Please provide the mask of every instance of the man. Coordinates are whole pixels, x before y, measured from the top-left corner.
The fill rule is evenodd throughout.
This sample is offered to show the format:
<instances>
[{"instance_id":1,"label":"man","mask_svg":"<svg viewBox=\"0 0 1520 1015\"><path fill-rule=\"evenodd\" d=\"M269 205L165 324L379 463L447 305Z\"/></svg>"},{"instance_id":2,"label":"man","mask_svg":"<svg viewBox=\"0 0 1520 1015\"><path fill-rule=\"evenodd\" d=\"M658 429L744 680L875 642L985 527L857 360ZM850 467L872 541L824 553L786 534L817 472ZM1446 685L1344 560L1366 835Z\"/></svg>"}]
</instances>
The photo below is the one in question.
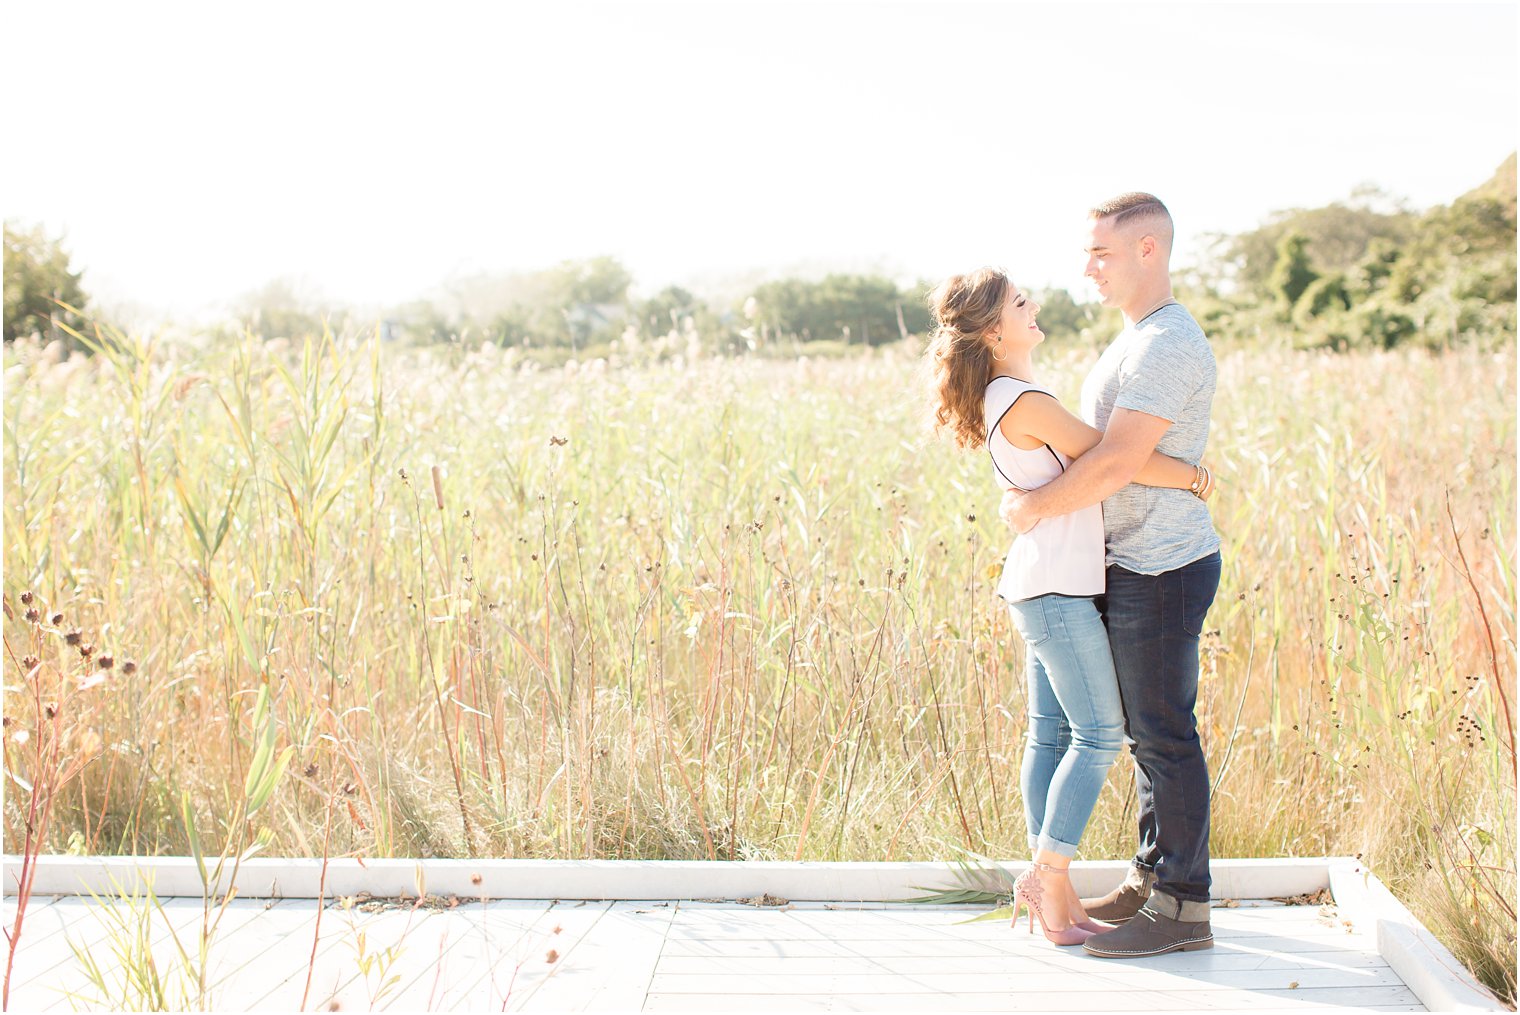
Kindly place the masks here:
<instances>
[{"instance_id":1,"label":"man","mask_svg":"<svg viewBox=\"0 0 1520 1015\"><path fill-rule=\"evenodd\" d=\"M1199 324L1172 296L1169 263L1174 228L1167 208L1152 195L1130 192L1090 211L1086 274L1097 286L1103 306L1121 309L1126 325L1085 380L1081 415L1106 435L1053 482L1027 493L1012 491L1004 499L1003 518L1022 533L1039 521L1102 501L1106 544L1106 595L1102 606L1124 707L1126 738L1135 757L1140 844L1125 882L1102 899L1082 900L1090 917L1123 924L1084 943L1089 954L1120 959L1212 947L1208 850L1210 785L1195 720L1199 638L1220 578L1219 540L1204 502L1189 492L1130 484L1153 450L1197 464L1206 444L1216 371L1213 353Z\"/></svg>"}]
</instances>

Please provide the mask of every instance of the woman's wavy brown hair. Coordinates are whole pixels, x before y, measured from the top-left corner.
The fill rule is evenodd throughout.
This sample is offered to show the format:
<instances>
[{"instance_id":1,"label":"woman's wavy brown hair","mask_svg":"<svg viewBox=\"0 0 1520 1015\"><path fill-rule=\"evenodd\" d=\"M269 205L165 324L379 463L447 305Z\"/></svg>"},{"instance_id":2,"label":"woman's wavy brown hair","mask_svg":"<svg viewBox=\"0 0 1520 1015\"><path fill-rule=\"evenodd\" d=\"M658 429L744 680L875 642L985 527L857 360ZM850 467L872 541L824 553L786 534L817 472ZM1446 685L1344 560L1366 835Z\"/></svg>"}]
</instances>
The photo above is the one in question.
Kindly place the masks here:
<instances>
[{"instance_id":1,"label":"woman's wavy brown hair","mask_svg":"<svg viewBox=\"0 0 1520 1015\"><path fill-rule=\"evenodd\" d=\"M983 336L1000 321L1010 284L1006 275L998 269L984 268L971 273L952 276L935 288L928 298L936 328L927 352L932 366L933 422L936 431L948 429L959 447L975 449L985 444L984 395L992 370L992 354Z\"/></svg>"}]
</instances>

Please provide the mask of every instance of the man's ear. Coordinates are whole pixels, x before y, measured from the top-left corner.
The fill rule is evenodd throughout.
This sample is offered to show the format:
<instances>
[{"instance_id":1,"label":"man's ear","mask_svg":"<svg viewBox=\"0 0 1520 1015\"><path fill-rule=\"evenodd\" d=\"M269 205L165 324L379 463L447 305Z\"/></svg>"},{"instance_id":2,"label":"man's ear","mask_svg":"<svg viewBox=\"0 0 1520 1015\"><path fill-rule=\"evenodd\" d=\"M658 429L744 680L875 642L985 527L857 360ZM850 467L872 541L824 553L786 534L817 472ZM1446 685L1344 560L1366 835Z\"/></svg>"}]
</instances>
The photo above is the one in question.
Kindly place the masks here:
<instances>
[{"instance_id":1,"label":"man's ear","mask_svg":"<svg viewBox=\"0 0 1520 1015\"><path fill-rule=\"evenodd\" d=\"M1142 259L1148 259L1154 256L1159 250L1159 243L1153 234L1145 234L1140 238L1138 246L1139 252Z\"/></svg>"}]
</instances>

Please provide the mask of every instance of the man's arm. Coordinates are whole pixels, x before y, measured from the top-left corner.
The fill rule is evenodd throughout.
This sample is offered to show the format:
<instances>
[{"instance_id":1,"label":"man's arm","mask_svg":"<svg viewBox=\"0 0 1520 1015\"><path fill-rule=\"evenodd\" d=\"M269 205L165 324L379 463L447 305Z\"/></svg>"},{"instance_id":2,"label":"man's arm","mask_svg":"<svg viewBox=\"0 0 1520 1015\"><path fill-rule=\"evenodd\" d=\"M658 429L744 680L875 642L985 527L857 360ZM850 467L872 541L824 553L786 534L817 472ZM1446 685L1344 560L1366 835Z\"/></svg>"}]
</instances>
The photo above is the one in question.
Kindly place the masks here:
<instances>
[{"instance_id":1,"label":"man's arm","mask_svg":"<svg viewBox=\"0 0 1520 1015\"><path fill-rule=\"evenodd\" d=\"M1172 424L1169 420L1134 410L1119 408L1114 411L1101 441L1078 459L1060 477L1030 492L1010 491L1004 497L1001 513L1004 519L1019 532L1026 532L1043 518L1063 515L1102 501L1129 483L1149 460L1159 441Z\"/></svg>"},{"instance_id":2,"label":"man's arm","mask_svg":"<svg viewBox=\"0 0 1520 1015\"><path fill-rule=\"evenodd\" d=\"M1098 446L1105 434L1072 414L1050 394L1031 390L1020 397L999 422L999 428L1006 439L1016 447L1023 447L1023 441L1029 438L1042 442L1073 460L1079 459ZM1193 464L1153 451L1139 470L1131 479L1132 483L1155 487L1190 490L1197 479L1197 470Z\"/></svg>"}]
</instances>

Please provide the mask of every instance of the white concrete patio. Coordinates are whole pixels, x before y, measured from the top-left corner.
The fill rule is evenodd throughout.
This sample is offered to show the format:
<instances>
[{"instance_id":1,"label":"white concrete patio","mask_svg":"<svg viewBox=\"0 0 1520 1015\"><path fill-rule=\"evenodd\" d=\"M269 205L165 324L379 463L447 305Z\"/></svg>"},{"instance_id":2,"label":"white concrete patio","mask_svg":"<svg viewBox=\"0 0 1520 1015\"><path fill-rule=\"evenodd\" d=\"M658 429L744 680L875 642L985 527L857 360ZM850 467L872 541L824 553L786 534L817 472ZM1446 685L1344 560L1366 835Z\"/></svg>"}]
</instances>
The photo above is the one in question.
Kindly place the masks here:
<instances>
[{"instance_id":1,"label":"white concrete patio","mask_svg":"<svg viewBox=\"0 0 1520 1015\"><path fill-rule=\"evenodd\" d=\"M1371 879L1346 861L1216 861L1216 881L1232 890L1259 884L1263 896L1321 881L1337 898L1300 905L1231 896L1214 905L1214 949L1124 962L1097 959L998 922L969 922L990 906L923 906L861 897L909 898L915 885L950 886L951 867L938 864L763 864L428 862L423 869L427 903L315 901L302 864L267 860L264 869L248 870L208 951L205 1003L218 1010L418 1010L1027 1011L1504 1010ZM122 958L125 936L108 928L99 903L89 895L36 895L31 901L9 1007L18 1011L98 1010L122 1006L126 967L146 965ZM153 964L165 982L184 982L174 941L195 956L204 903L186 892L178 862L53 858L39 874L39 892L109 880L130 884L125 870L152 877L162 898L151 916ZM359 881L417 897L388 879L418 880L414 861L372 861L329 870L329 890L352 891ZM446 902L458 880L480 895L486 882L542 897ZM1082 865L1078 889L1116 879L1120 864ZM75 949L89 954L113 988L104 995L89 982ZM277 874L287 898L251 898L260 879ZM16 865L7 859L4 884L13 891ZM653 901L619 897L655 887Z\"/></svg>"}]
</instances>

